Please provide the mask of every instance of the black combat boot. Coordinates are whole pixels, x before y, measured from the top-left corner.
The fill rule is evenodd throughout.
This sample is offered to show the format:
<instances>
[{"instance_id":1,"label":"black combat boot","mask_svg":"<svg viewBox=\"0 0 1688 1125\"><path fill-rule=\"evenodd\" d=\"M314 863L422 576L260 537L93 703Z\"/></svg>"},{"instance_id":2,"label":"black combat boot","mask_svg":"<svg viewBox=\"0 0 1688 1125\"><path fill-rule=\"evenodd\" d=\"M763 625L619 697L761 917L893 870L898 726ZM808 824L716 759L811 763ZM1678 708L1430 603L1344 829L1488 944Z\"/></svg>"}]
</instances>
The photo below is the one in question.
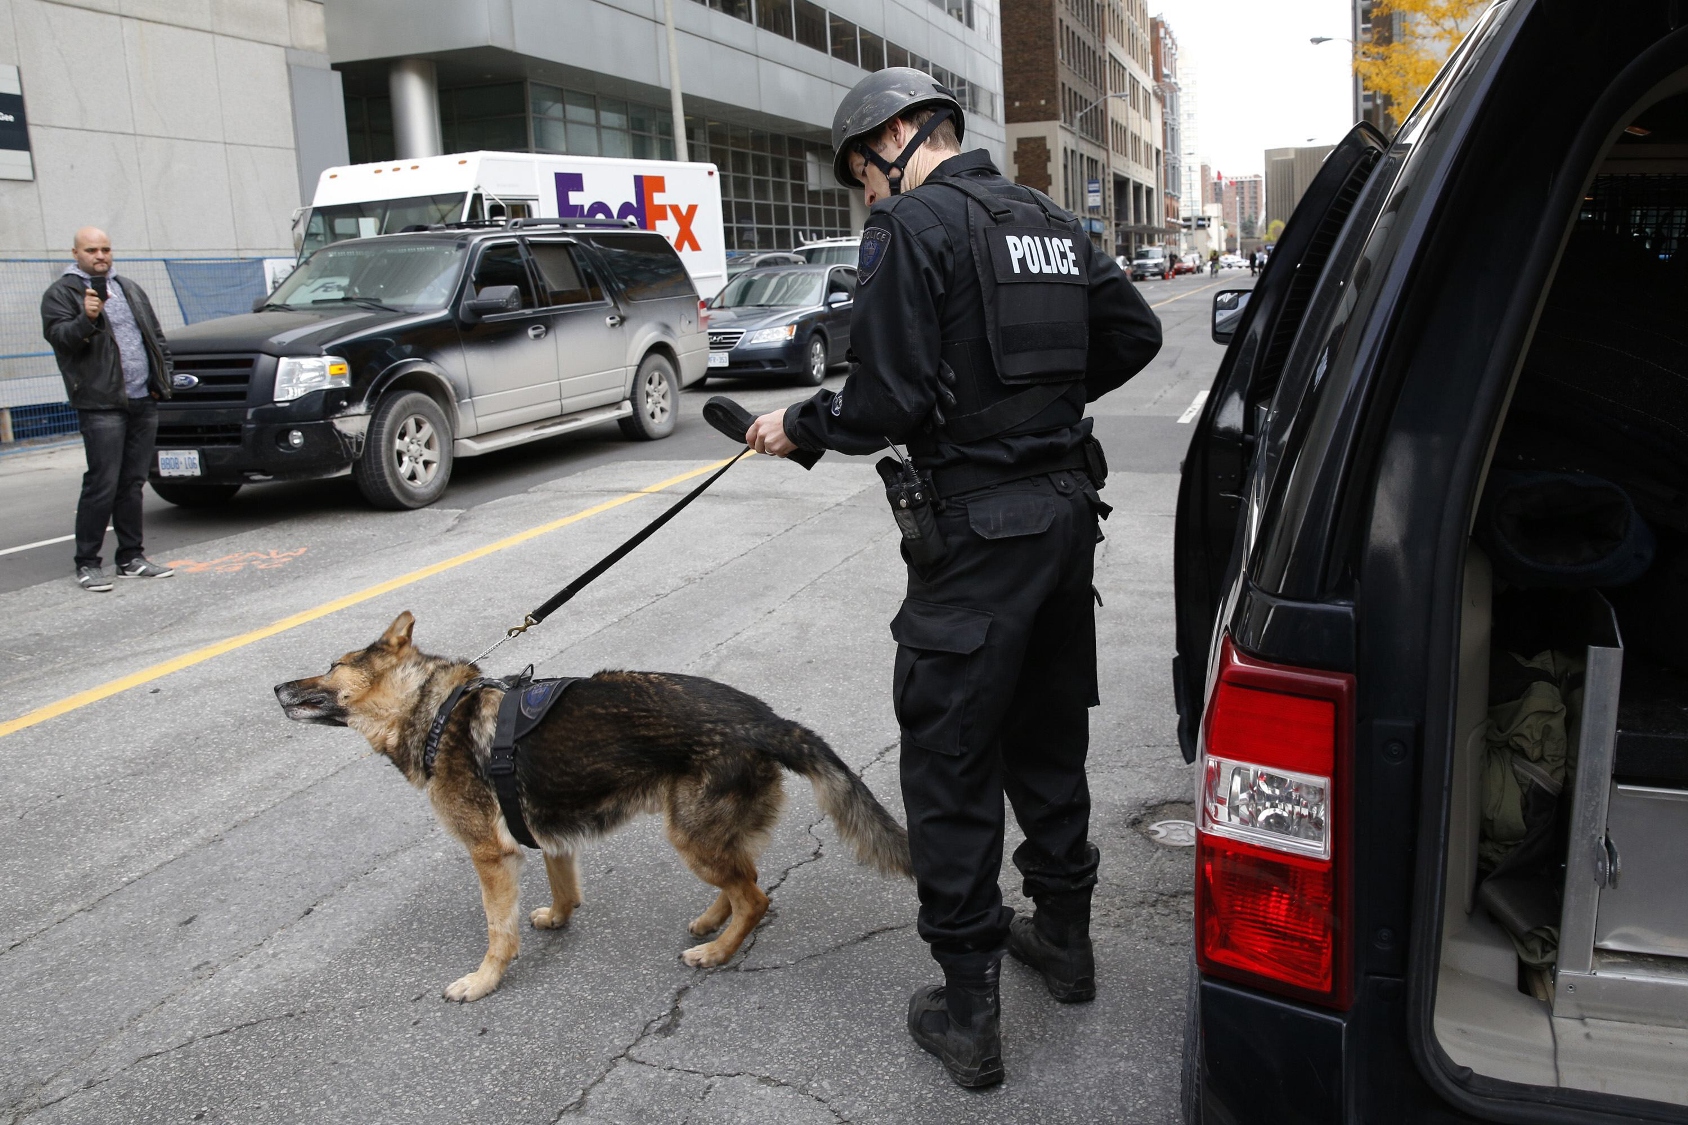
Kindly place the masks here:
<instances>
[{"instance_id":1,"label":"black combat boot","mask_svg":"<svg viewBox=\"0 0 1688 1125\"><path fill-rule=\"evenodd\" d=\"M1000 951L989 956L985 965L946 966L946 984L924 988L912 995L908 1013L908 1028L915 1042L943 1062L955 1082L963 1087L976 1088L999 1084L1005 1076L1001 1059L999 977Z\"/></svg>"},{"instance_id":2,"label":"black combat boot","mask_svg":"<svg viewBox=\"0 0 1688 1125\"><path fill-rule=\"evenodd\" d=\"M1034 918L1016 916L1011 924L1007 950L1012 956L1040 973L1051 995L1062 1004L1092 1001L1095 995L1094 955L1088 932L1091 888L1041 898Z\"/></svg>"}]
</instances>

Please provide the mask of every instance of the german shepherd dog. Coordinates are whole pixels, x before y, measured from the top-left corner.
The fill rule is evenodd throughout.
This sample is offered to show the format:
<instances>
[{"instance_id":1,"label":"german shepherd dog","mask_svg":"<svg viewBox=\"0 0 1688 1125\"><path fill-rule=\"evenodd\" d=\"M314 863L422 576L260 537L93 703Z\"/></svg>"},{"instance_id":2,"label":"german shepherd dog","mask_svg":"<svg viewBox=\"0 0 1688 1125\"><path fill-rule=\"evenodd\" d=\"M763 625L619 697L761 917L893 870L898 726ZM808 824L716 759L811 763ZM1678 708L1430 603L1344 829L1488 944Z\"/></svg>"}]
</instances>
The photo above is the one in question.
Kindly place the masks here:
<instances>
[{"instance_id":1,"label":"german shepherd dog","mask_svg":"<svg viewBox=\"0 0 1688 1125\"><path fill-rule=\"evenodd\" d=\"M862 862L886 874L912 876L906 832L820 737L744 692L704 678L649 672L603 671L573 684L519 748L522 814L544 855L552 903L530 913L535 929L562 928L581 901L575 854L581 843L619 827L640 812L663 812L669 839L690 870L720 893L688 929L700 938L726 927L716 939L684 950L683 961L699 968L729 961L766 912L770 900L758 885L755 861L782 806L781 767L811 780L819 803ZM521 850L508 829L486 769L503 691L491 687L463 696L446 723L430 778L424 773L424 745L437 710L454 688L481 675L472 663L424 654L412 645L413 615L404 611L375 643L337 658L323 675L279 684L274 690L285 714L292 720L353 728L426 794L443 826L468 849L480 880L490 945L479 968L445 988L447 1000L474 1001L495 990L519 947L518 888Z\"/></svg>"}]
</instances>

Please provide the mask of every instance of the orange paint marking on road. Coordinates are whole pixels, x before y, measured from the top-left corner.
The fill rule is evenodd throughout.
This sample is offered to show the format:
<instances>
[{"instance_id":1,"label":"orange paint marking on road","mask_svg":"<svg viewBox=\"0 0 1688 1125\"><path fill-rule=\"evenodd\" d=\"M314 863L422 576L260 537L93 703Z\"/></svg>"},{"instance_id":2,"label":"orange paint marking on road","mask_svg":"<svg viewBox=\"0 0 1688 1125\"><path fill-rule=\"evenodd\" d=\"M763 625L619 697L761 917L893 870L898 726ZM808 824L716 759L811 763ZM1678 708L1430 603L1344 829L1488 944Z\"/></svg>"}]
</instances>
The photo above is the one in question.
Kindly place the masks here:
<instances>
[{"instance_id":1,"label":"orange paint marking on road","mask_svg":"<svg viewBox=\"0 0 1688 1125\"><path fill-rule=\"evenodd\" d=\"M204 562L190 559L171 560L167 565L184 575L209 572L222 573L237 573L249 567L262 570L278 568L305 554L309 548L303 547L288 551L269 550L237 552Z\"/></svg>"}]
</instances>

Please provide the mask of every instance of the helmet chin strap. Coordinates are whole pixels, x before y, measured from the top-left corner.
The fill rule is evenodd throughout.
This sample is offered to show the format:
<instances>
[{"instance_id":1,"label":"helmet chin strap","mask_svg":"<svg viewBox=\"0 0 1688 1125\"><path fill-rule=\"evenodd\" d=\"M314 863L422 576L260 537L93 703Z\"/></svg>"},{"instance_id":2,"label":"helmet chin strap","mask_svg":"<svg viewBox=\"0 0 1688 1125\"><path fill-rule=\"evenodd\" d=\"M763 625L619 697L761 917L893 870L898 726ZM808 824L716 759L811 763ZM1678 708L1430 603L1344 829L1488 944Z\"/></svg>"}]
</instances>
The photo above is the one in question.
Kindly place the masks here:
<instances>
[{"instance_id":1,"label":"helmet chin strap","mask_svg":"<svg viewBox=\"0 0 1688 1125\"><path fill-rule=\"evenodd\" d=\"M887 179L891 195L900 194L906 165L913 155L939 126L953 115L949 107L941 107L921 126L894 161L888 160L864 142L857 141L856 148L864 159L880 170Z\"/></svg>"}]
</instances>

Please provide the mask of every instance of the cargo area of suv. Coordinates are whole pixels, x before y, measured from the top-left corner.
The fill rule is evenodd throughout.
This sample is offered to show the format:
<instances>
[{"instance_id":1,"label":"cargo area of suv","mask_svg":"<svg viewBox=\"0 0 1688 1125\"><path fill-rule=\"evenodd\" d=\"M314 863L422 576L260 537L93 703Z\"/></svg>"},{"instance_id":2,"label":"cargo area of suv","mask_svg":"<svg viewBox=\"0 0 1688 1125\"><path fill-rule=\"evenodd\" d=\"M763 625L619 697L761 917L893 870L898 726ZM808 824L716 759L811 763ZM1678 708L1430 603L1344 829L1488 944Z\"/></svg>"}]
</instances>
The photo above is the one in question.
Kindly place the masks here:
<instances>
[{"instance_id":1,"label":"cargo area of suv","mask_svg":"<svg viewBox=\"0 0 1688 1125\"><path fill-rule=\"evenodd\" d=\"M1559 265L1494 445L1465 567L1441 956L1434 1014L1436 1039L1454 1062L1490 1079L1688 1104L1688 664L1688 270L1688 93L1654 103L1629 122L1598 165Z\"/></svg>"}]
</instances>

